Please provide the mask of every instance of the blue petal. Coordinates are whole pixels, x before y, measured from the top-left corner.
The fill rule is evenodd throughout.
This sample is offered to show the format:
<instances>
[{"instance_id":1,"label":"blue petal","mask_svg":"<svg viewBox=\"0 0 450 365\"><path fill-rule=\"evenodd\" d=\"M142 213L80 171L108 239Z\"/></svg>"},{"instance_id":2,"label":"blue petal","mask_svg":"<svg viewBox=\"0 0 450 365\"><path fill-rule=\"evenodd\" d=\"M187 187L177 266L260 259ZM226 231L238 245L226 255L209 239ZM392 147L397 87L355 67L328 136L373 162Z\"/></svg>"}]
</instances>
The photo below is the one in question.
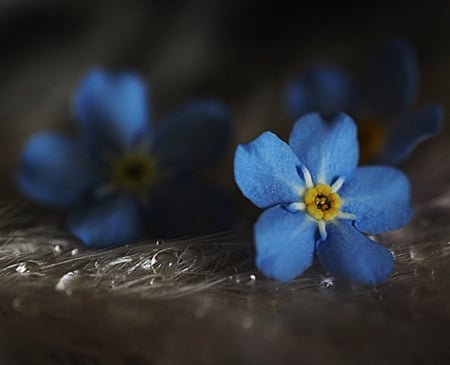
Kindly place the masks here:
<instances>
[{"instance_id":1,"label":"blue petal","mask_svg":"<svg viewBox=\"0 0 450 365\"><path fill-rule=\"evenodd\" d=\"M400 228L409 222L413 214L413 210L410 204L410 188L408 179L400 170L390 167L372 166L358 168L350 181L344 183L339 193L343 201L341 210L347 212L352 213L356 215L356 227L364 232L372 234Z\"/></svg>"},{"instance_id":2,"label":"blue petal","mask_svg":"<svg viewBox=\"0 0 450 365\"><path fill-rule=\"evenodd\" d=\"M327 223L327 231L328 235L326 240L318 242L317 247L317 254L320 261L327 271L336 276L349 281L375 285L380 283L387 279L393 269L394 260L390 251L382 246L372 241L358 231L349 223L349 222Z\"/></svg>"},{"instance_id":3,"label":"blue petal","mask_svg":"<svg viewBox=\"0 0 450 365\"><path fill-rule=\"evenodd\" d=\"M204 183L195 181L172 182L171 184L166 184L159 189L151 201L151 210L148 217L148 226L153 234L157 234L163 237L176 237L197 234L206 234L216 232L222 232L230 229L232 220L232 209L231 198L227 194L220 190Z\"/></svg>"},{"instance_id":4,"label":"blue petal","mask_svg":"<svg viewBox=\"0 0 450 365\"><path fill-rule=\"evenodd\" d=\"M391 115L400 112L413 103L417 93L418 85L418 67L415 52L413 46L403 39L393 39L386 43L375 58L368 76L368 99L369 107L376 113L382 115Z\"/></svg>"},{"instance_id":5,"label":"blue petal","mask_svg":"<svg viewBox=\"0 0 450 365\"><path fill-rule=\"evenodd\" d=\"M338 177L350 177L356 167L358 159L358 144L356 134L356 128L355 124L351 118L345 114L337 114L330 123L325 122L317 113L312 113L299 118L294 127L289 140L289 144L301 162L308 168L312 175L314 182L318 182L330 184Z\"/></svg>"},{"instance_id":6,"label":"blue petal","mask_svg":"<svg viewBox=\"0 0 450 365\"><path fill-rule=\"evenodd\" d=\"M87 153L87 149L77 141L54 134L48 133L42 133L31 138L25 146L21 157L17 180L20 189L35 200L51 205L62 206L73 204L81 197L83 193L99 179L99 172L98 167Z\"/></svg>"},{"instance_id":7,"label":"blue petal","mask_svg":"<svg viewBox=\"0 0 450 365\"><path fill-rule=\"evenodd\" d=\"M246 197L259 207L264 208L281 203L289 203L299 201L301 193L304 188L304 184L299 175L298 170L300 163L290 147L271 132L265 132L252 142L238 146L235 154L234 165L234 173L236 182L245 197Z\"/></svg>"},{"instance_id":8,"label":"blue petal","mask_svg":"<svg viewBox=\"0 0 450 365\"><path fill-rule=\"evenodd\" d=\"M230 113L227 107L220 102L210 99L206 99L184 104L172 113L160 123L159 128L155 131L153 151L158 157L162 165L173 172L182 173L190 173L205 169L216 163L225 153L230 144L231 130Z\"/></svg>"},{"instance_id":9,"label":"blue petal","mask_svg":"<svg viewBox=\"0 0 450 365\"><path fill-rule=\"evenodd\" d=\"M301 274L312 265L314 259L314 255L317 226L316 222L303 212L298 212L294 213L280 206L276 206L268 209L261 214L255 226L255 241L257 254L256 259L257 267L266 275L271 278L281 281L288 281L293 279Z\"/></svg>"},{"instance_id":10,"label":"blue petal","mask_svg":"<svg viewBox=\"0 0 450 365\"><path fill-rule=\"evenodd\" d=\"M88 73L81 82L74 95L73 103L75 116L85 137L93 143L118 148L130 147L135 143L139 135L149 129L149 121L148 98L146 86L138 76L131 73L110 73L101 69L94 69Z\"/></svg>"},{"instance_id":11,"label":"blue petal","mask_svg":"<svg viewBox=\"0 0 450 365\"><path fill-rule=\"evenodd\" d=\"M442 127L443 119L443 107L434 105L425 107L407 117L400 122L393 126L390 132L380 160L385 163L394 165L400 163L409 156L418 144L438 133Z\"/></svg>"},{"instance_id":12,"label":"blue petal","mask_svg":"<svg viewBox=\"0 0 450 365\"><path fill-rule=\"evenodd\" d=\"M143 228L141 214L138 207L130 197L124 196L116 196L107 199L80 206L69 216L68 223L68 229L87 246L93 248L102 248L118 246L133 242L142 238Z\"/></svg>"},{"instance_id":13,"label":"blue petal","mask_svg":"<svg viewBox=\"0 0 450 365\"><path fill-rule=\"evenodd\" d=\"M288 84L285 94L285 102L289 113L297 117L310 112L318 112L326 115L342 111L349 111L353 100L353 96L354 92L352 83L350 79L342 70L329 66L323 65L311 69L300 75Z\"/></svg>"}]
</instances>

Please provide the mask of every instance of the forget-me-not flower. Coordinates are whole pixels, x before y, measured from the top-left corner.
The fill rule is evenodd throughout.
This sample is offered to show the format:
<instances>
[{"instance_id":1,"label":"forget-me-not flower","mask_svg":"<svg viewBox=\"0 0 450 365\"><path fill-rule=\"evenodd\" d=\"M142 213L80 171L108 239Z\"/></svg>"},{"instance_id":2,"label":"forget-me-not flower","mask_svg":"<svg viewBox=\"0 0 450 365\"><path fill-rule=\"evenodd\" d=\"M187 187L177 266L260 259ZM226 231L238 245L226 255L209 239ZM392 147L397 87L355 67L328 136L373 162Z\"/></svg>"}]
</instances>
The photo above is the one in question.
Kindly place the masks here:
<instances>
[{"instance_id":1,"label":"forget-me-not flower","mask_svg":"<svg viewBox=\"0 0 450 365\"><path fill-rule=\"evenodd\" d=\"M183 105L154 127L151 122L148 101L148 91L143 81L134 73L113 73L100 69L89 71L74 93L73 106L79 137L67 137L56 133L48 132L35 135L27 142L21 157L17 180L20 189L34 200L53 206L71 208L67 223L69 230L89 247L104 247L120 245L141 239L145 230L155 231L159 234L180 233L184 227L192 227L199 223L199 229L206 230L212 227L220 229L229 207L223 196L212 188L195 180L194 176L215 164L227 147L230 137L230 117L228 109L220 102L210 99L201 99Z\"/></svg>"},{"instance_id":2,"label":"forget-me-not flower","mask_svg":"<svg viewBox=\"0 0 450 365\"><path fill-rule=\"evenodd\" d=\"M358 85L343 71L331 66L317 66L299 75L288 84L285 96L286 107L291 114L297 117L309 112L317 112L327 115L337 112L344 112L356 115L358 124L358 138L360 142L360 154L361 162L380 163L394 165L403 161L420 142L438 133L442 125L443 113L442 107L437 105L428 105L415 111L411 110L417 95L419 76L417 61L414 49L408 42L402 39L390 39L377 53L369 69L367 78L362 85Z\"/></svg>"},{"instance_id":3,"label":"forget-me-not flower","mask_svg":"<svg viewBox=\"0 0 450 365\"><path fill-rule=\"evenodd\" d=\"M295 123L288 145L271 132L265 132L252 142L237 146L234 164L235 180L243 194L257 206L266 209L259 218L254 228L257 266L265 275L280 281L288 281L298 276L311 266L316 255L326 270L338 277L359 283L376 284L382 282L389 276L393 268L393 256L389 250L368 238L365 234L374 234L402 227L411 219L412 213L409 182L405 175L396 168L384 166L357 167L358 147L355 124L351 118L344 114L337 114L331 122L325 122L316 112L302 117Z\"/></svg>"}]
</instances>

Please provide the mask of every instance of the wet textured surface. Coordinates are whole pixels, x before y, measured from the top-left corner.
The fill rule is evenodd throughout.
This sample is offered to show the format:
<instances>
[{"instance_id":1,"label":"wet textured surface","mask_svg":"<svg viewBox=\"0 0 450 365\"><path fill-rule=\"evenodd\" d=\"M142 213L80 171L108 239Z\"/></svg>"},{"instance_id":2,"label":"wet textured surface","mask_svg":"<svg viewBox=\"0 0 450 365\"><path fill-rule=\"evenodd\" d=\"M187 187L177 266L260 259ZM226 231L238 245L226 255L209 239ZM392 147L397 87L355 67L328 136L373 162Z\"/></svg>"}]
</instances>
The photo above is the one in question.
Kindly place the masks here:
<instances>
[{"instance_id":1,"label":"wet textured surface","mask_svg":"<svg viewBox=\"0 0 450 365\"><path fill-rule=\"evenodd\" d=\"M329 276L317 264L293 282L281 284L268 280L255 270L252 241L244 234L259 213L238 194L231 175L232 150L225 166L211 176L238 198L236 235L224 234L175 240L154 238L138 244L101 251L87 250L63 230L61 215L32 205L18 198L11 179L22 143L37 130L53 128L70 130L68 99L79 77L92 65L135 68L152 84L152 104L157 118L191 96L210 94L224 99L235 113L235 144L248 141L269 128L285 139L293 121L283 112L280 97L285 81L294 72L317 61L331 59L361 75L373 50L387 36L401 34L411 38L417 47L422 73L419 103L442 102L448 115L450 92L449 88L448 9L444 1L418 8L393 7L390 1L348 6L336 3L325 12L316 8L306 12L302 4L285 7L266 1L252 1L238 6L224 1L172 1L132 2L126 7L115 1L81 2L71 5L47 0L15 2L7 1L0 4L1 50L0 112L2 156L0 163L1 185L4 198L0 200L0 364L28 364L196 364L448 364L450 357L450 187L448 116L442 135L423 144L402 167L410 177L416 212L414 220L403 229L375 237L396 255L395 271L387 282L375 288L344 283Z\"/></svg>"}]
</instances>

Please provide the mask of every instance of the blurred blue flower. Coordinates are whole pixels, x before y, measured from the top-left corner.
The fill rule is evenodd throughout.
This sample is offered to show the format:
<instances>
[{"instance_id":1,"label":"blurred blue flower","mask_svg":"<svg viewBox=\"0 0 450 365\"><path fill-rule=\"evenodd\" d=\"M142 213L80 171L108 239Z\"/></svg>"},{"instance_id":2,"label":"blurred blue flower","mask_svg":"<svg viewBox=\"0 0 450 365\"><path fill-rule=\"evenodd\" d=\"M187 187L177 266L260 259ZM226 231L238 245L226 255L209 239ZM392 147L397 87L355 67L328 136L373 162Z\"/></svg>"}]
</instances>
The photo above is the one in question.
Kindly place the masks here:
<instances>
[{"instance_id":1,"label":"blurred blue flower","mask_svg":"<svg viewBox=\"0 0 450 365\"><path fill-rule=\"evenodd\" d=\"M213 188L196 183L195 176L214 165L225 151L230 140L230 117L228 109L219 102L211 99L201 99L182 105L154 128L150 122L147 88L139 77L131 73L110 73L101 69L94 69L87 74L76 90L73 100L73 107L79 133L79 138L67 137L51 132L37 134L28 141L22 154L17 179L20 189L34 200L53 206L72 208L67 222L69 230L89 247L105 247L119 245L139 240L146 229L161 234L191 233L188 229L222 229L229 219L229 203L223 195Z\"/></svg>"},{"instance_id":2,"label":"blurred blue flower","mask_svg":"<svg viewBox=\"0 0 450 365\"><path fill-rule=\"evenodd\" d=\"M358 137L360 144L361 163L382 163L394 165L403 161L419 143L439 132L443 118L443 108L437 105L429 105L412 112L412 106L416 98L418 87L418 67L414 49L407 41L400 39L391 39L384 44L375 57L369 69L367 79L363 85L357 85L343 70L330 66L317 66L299 75L288 83L285 95L286 108L291 115L297 117L309 112L318 112L326 116L339 112L351 113L357 116L358 128Z\"/></svg>"},{"instance_id":3,"label":"blurred blue flower","mask_svg":"<svg viewBox=\"0 0 450 365\"><path fill-rule=\"evenodd\" d=\"M288 281L298 276L311 266L316 255L324 267L335 276L351 281L369 284L378 284L389 276L393 268L393 256L389 250L369 239L365 234L374 234L402 227L410 220L412 213L410 202L410 189L408 179L396 168L384 166L370 166L357 168L358 148L355 123L346 114L337 114L328 124L315 112L301 117L296 123L287 144L270 132L266 132L250 143L237 146L234 164L235 181L244 195L260 208L266 209L255 224L256 264L265 275L280 281Z\"/></svg>"}]
</instances>

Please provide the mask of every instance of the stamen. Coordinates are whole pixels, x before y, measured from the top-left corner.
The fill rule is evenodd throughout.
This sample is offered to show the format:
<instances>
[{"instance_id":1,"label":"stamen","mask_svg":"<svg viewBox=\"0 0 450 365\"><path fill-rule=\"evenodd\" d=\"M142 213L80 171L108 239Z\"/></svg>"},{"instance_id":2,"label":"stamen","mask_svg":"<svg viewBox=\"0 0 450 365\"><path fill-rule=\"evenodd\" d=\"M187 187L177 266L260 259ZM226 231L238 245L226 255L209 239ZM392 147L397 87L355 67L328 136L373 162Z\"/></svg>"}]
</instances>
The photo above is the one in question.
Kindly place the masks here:
<instances>
[{"instance_id":1,"label":"stamen","mask_svg":"<svg viewBox=\"0 0 450 365\"><path fill-rule=\"evenodd\" d=\"M289 204L289 208L291 208L293 210L302 211L306 209L306 207L305 203L301 202L296 202Z\"/></svg>"},{"instance_id":2,"label":"stamen","mask_svg":"<svg viewBox=\"0 0 450 365\"><path fill-rule=\"evenodd\" d=\"M331 186L331 191L335 193L339 191L339 190L342 186L345 181L345 178L341 177L339 177Z\"/></svg>"},{"instance_id":3,"label":"stamen","mask_svg":"<svg viewBox=\"0 0 450 365\"><path fill-rule=\"evenodd\" d=\"M328 221L333 220L337 216L339 209L341 205L341 201L339 195L331 191L331 187L325 184L318 184L313 187L306 190L303 196L303 201L305 205L306 210L310 216L317 220L321 220Z\"/></svg>"},{"instance_id":4,"label":"stamen","mask_svg":"<svg viewBox=\"0 0 450 365\"><path fill-rule=\"evenodd\" d=\"M339 211L337 215L337 217L341 219L356 220L357 218L355 214Z\"/></svg>"},{"instance_id":5,"label":"stamen","mask_svg":"<svg viewBox=\"0 0 450 365\"><path fill-rule=\"evenodd\" d=\"M302 171L304 178L306 187L308 188L312 188L314 185L312 179L312 177L309 170L304 166L302 166Z\"/></svg>"},{"instance_id":6,"label":"stamen","mask_svg":"<svg viewBox=\"0 0 450 365\"><path fill-rule=\"evenodd\" d=\"M320 235L323 241L324 240L327 238L326 225L325 221L323 220L318 220L317 222Z\"/></svg>"}]
</instances>

